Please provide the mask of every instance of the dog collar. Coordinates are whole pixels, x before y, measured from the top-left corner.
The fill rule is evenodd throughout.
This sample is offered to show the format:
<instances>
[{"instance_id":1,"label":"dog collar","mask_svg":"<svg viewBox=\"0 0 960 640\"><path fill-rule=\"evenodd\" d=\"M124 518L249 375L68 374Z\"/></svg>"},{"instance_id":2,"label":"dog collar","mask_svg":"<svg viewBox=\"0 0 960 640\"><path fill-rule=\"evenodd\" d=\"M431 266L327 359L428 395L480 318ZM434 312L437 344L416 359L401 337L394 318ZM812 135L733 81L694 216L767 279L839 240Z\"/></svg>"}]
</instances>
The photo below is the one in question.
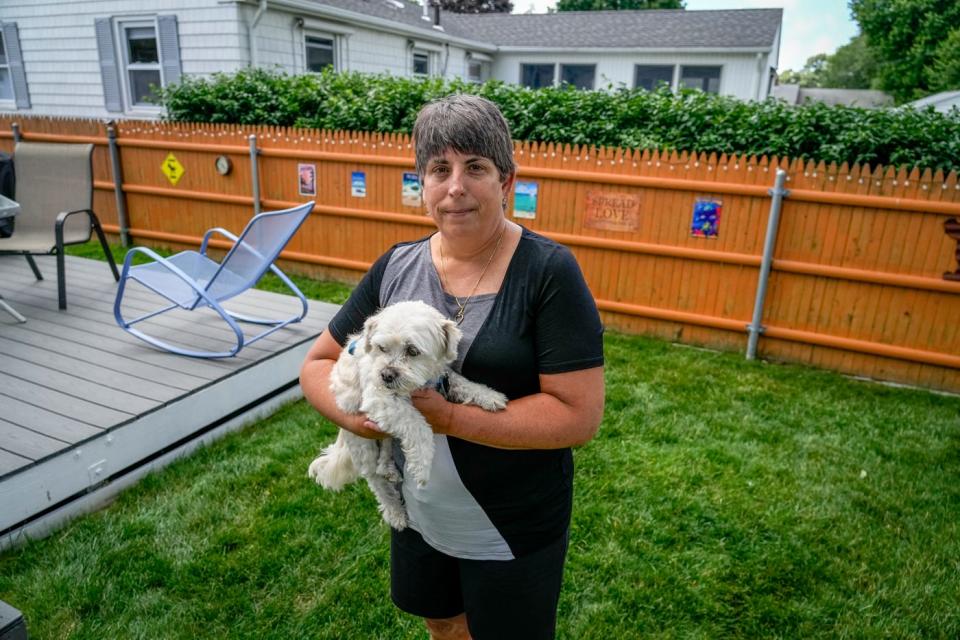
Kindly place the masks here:
<instances>
[{"instance_id":1,"label":"dog collar","mask_svg":"<svg viewBox=\"0 0 960 640\"><path fill-rule=\"evenodd\" d=\"M449 378L447 374L443 374L435 381L431 383L435 390L443 396L447 398L449 391Z\"/></svg>"}]
</instances>

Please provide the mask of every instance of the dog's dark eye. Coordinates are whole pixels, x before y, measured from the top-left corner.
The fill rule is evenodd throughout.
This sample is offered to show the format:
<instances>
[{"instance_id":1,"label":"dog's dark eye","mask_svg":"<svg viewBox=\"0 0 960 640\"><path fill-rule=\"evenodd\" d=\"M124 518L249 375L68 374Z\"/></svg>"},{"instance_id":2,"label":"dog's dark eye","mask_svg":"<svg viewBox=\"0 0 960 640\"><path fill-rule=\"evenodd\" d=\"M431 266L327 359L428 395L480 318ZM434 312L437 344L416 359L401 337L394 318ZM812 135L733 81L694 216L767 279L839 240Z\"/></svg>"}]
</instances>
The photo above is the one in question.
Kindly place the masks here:
<instances>
[{"instance_id":1,"label":"dog's dark eye","mask_svg":"<svg viewBox=\"0 0 960 640\"><path fill-rule=\"evenodd\" d=\"M387 349L382 345L377 345L380 352L385 353L387 352Z\"/></svg>"},{"instance_id":2,"label":"dog's dark eye","mask_svg":"<svg viewBox=\"0 0 960 640\"><path fill-rule=\"evenodd\" d=\"M420 355L420 351L414 346L411 345L406 348L406 354L410 357L415 357L419 355Z\"/></svg>"}]
</instances>

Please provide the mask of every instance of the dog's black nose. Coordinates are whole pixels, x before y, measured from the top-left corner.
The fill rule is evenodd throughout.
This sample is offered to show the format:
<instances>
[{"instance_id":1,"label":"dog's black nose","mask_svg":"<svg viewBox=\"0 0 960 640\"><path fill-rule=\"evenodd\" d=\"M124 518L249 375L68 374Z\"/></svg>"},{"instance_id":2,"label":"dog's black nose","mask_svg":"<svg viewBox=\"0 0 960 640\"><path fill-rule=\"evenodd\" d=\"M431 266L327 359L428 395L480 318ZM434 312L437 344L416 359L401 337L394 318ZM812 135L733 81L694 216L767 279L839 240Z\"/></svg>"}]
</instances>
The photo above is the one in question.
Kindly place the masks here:
<instances>
[{"instance_id":1,"label":"dog's black nose","mask_svg":"<svg viewBox=\"0 0 960 640\"><path fill-rule=\"evenodd\" d=\"M391 368L386 368L381 371L380 376L383 382L388 385L393 383L398 377L398 373L395 369Z\"/></svg>"}]
</instances>

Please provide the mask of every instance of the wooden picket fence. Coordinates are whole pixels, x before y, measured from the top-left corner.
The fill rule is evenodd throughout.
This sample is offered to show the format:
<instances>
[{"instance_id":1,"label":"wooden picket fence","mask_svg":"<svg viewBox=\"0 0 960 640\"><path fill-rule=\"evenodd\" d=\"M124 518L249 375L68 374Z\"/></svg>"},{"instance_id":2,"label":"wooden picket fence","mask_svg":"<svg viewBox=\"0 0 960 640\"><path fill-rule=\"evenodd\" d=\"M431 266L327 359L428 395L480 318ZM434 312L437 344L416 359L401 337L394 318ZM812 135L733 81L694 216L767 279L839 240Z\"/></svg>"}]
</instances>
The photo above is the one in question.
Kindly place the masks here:
<instances>
[{"instance_id":1,"label":"wooden picket fence","mask_svg":"<svg viewBox=\"0 0 960 640\"><path fill-rule=\"evenodd\" d=\"M960 184L955 173L825 164L784 159L588 148L555 144L517 143L518 180L536 189L534 217L512 219L569 246L578 259L608 328L724 349L744 349L753 312L776 169L787 171L786 187L763 315L759 357L808 364L862 376L960 393L960 283L944 276L958 270L958 241L946 233L945 222L960 215ZM283 254L288 269L328 277L356 280L391 244L424 236L434 228L409 188L414 154L407 135L317 131L253 126L179 124L124 120L115 125L129 235L138 245L197 246L205 229L219 225L238 232L250 217L254 206L249 137L255 135L261 207L268 211L316 198L317 209ZM14 121L24 140L94 142L95 207L110 232L119 233L118 202L107 144L107 125L98 121L0 116L0 149L12 151ZM692 234L693 212L719 207L716 235ZM172 155L183 171L174 185L161 169ZM315 196L303 195L302 164L315 175ZM231 172L222 176L214 166L218 155L232 160ZM351 187L359 178L362 173L362 196Z\"/></svg>"}]
</instances>

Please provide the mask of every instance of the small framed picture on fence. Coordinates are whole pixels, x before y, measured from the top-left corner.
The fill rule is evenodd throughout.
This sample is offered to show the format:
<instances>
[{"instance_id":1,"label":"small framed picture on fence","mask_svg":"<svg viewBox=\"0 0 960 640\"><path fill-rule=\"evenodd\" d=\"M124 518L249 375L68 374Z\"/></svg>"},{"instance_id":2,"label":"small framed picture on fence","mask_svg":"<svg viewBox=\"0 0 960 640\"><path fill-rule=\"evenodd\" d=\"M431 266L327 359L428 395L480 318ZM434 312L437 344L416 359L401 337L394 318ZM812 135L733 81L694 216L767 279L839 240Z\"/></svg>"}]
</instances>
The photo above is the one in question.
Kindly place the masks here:
<instances>
[{"instance_id":1,"label":"small framed picture on fence","mask_svg":"<svg viewBox=\"0 0 960 640\"><path fill-rule=\"evenodd\" d=\"M534 219L536 215L538 188L538 183L534 182L521 182L519 181L515 183L513 217L518 218Z\"/></svg>"},{"instance_id":2,"label":"small framed picture on fence","mask_svg":"<svg viewBox=\"0 0 960 640\"><path fill-rule=\"evenodd\" d=\"M298 164L298 172L299 194L305 196L316 196L316 166L312 164Z\"/></svg>"},{"instance_id":3,"label":"small framed picture on fence","mask_svg":"<svg viewBox=\"0 0 960 640\"><path fill-rule=\"evenodd\" d=\"M695 237L712 238L717 238L719 233L719 227L722 209L722 201L714 198L697 198L694 203L693 210L693 215L691 227L691 235Z\"/></svg>"}]
</instances>

